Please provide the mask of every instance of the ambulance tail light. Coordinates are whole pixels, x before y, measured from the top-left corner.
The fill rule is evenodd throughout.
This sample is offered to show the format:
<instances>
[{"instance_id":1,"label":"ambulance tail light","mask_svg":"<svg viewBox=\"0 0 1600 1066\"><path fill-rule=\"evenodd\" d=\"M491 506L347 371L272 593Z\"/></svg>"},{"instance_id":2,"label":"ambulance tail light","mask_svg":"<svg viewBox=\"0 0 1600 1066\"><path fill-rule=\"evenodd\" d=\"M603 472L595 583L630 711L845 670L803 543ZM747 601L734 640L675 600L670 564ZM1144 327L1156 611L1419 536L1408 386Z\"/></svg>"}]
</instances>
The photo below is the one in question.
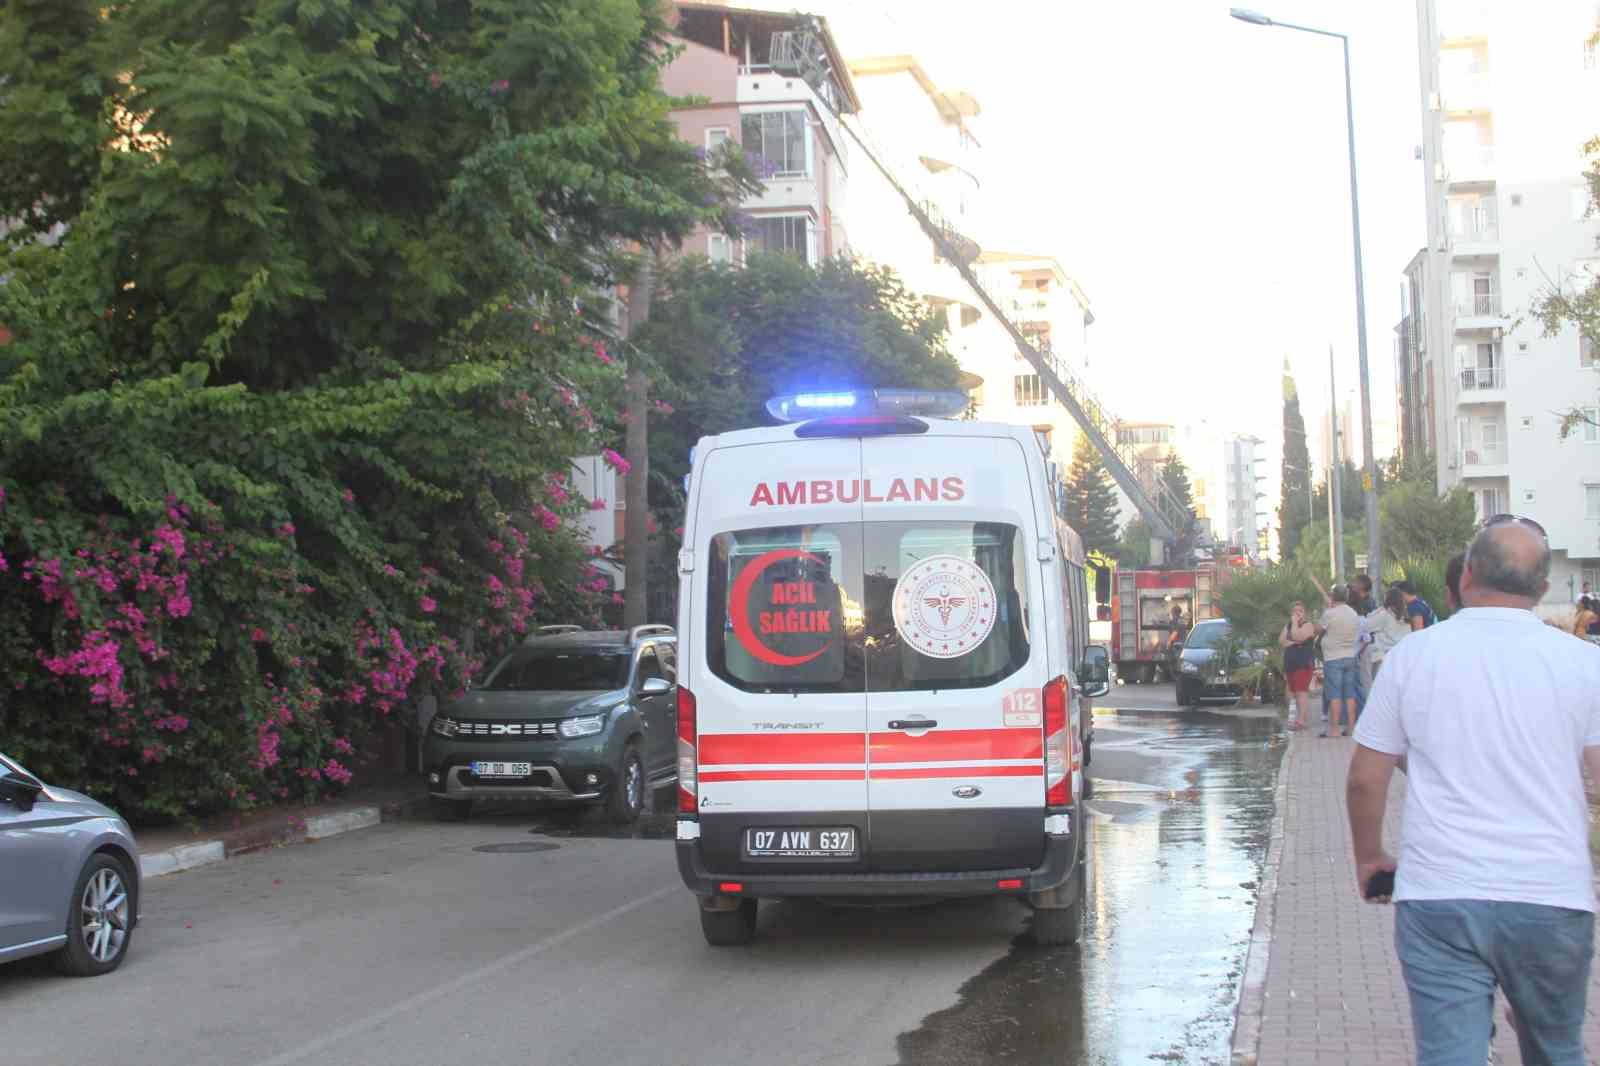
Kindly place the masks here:
<instances>
[{"instance_id":1,"label":"ambulance tail light","mask_svg":"<svg viewBox=\"0 0 1600 1066\"><path fill-rule=\"evenodd\" d=\"M698 807L697 784L697 701L690 689L680 686L678 690L677 746L678 764L678 809L680 813L697 814Z\"/></svg>"},{"instance_id":2,"label":"ambulance tail light","mask_svg":"<svg viewBox=\"0 0 1600 1066\"><path fill-rule=\"evenodd\" d=\"M1046 807L1066 806L1072 804L1070 760L1072 741L1069 730L1068 697L1067 679L1063 675L1044 685L1042 697L1045 737Z\"/></svg>"}]
</instances>

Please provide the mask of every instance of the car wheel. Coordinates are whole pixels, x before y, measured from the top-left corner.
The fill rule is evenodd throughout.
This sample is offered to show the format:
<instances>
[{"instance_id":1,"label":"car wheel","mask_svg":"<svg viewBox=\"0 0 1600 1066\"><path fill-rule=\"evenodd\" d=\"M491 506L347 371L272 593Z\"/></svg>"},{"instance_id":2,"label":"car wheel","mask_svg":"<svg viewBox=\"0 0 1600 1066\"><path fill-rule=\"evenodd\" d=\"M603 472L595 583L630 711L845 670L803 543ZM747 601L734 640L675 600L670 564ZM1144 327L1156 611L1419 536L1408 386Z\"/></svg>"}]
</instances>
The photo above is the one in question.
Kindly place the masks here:
<instances>
[{"instance_id":1,"label":"car wheel","mask_svg":"<svg viewBox=\"0 0 1600 1066\"><path fill-rule=\"evenodd\" d=\"M1085 910L1086 877L1084 863L1080 860L1075 876L1078 881L1078 891L1076 901L1068 907L1056 909L1034 909L1030 937L1035 944L1042 946L1059 946L1076 944L1080 940Z\"/></svg>"},{"instance_id":2,"label":"car wheel","mask_svg":"<svg viewBox=\"0 0 1600 1066\"><path fill-rule=\"evenodd\" d=\"M429 796L429 803L430 810L435 818L445 821L458 821L465 820L470 814L472 803L471 799L456 799L434 796Z\"/></svg>"},{"instance_id":3,"label":"car wheel","mask_svg":"<svg viewBox=\"0 0 1600 1066\"><path fill-rule=\"evenodd\" d=\"M728 911L715 911L700 907L700 916L703 934L708 945L716 947L735 947L748 945L753 939L757 923L758 907L757 899L740 899L736 908Z\"/></svg>"},{"instance_id":4,"label":"car wheel","mask_svg":"<svg viewBox=\"0 0 1600 1066\"><path fill-rule=\"evenodd\" d=\"M629 741L606 799L605 807L607 818L615 824L631 824L639 819L644 803L645 775L637 744Z\"/></svg>"},{"instance_id":5,"label":"car wheel","mask_svg":"<svg viewBox=\"0 0 1600 1066\"><path fill-rule=\"evenodd\" d=\"M72 893L66 930L68 942L57 954L56 961L61 972L73 976L96 976L115 970L125 957L131 938L134 910L130 876L122 863L105 853L91 856L80 873Z\"/></svg>"}]
</instances>

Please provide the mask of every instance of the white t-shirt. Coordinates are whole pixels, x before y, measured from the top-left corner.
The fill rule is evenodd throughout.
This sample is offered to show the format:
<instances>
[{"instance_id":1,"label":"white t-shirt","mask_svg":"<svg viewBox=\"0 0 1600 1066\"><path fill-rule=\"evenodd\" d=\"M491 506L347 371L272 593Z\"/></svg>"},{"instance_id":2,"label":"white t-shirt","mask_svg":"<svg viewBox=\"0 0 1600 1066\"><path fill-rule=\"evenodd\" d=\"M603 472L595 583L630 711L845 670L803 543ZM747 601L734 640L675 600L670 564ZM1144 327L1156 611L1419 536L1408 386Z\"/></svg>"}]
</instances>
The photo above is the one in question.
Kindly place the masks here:
<instances>
[{"instance_id":1,"label":"white t-shirt","mask_svg":"<svg viewBox=\"0 0 1600 1066\"><path fill-rule=\"evenodd\" d=\"M1600 648L1545 625L1530 611L1506 608L1468 608L1442 623L1410 634L1388 653L1353 736L1359 745L1408 759L1408 780L1395 900L1472 899L1533 903L1593 912L1595 907L1588 815L1581 765L1584 747L1600 744Z\"/></svg>"}]
</instances>

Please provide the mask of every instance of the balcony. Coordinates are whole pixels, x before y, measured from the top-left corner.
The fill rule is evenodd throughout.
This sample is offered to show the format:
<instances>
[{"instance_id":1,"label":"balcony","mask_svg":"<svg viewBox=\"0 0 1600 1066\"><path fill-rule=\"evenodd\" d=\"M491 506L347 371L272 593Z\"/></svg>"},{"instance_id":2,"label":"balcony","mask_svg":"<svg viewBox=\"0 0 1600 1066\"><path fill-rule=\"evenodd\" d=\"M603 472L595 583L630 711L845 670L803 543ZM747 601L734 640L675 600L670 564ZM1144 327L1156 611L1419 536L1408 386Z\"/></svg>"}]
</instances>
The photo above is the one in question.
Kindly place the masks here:
<instances>
[{"instance_id":1,"label":"balcony","mask_svg":"<svg viewBox=\"0 0 1600 1066\"><path fill-rule=\"evenodd\" d=\"M1508 457L1506 448L1502 445L1497 444L1490 446L1481 446L1463 449L1460 455L1461 477L1483 478L1508 477Z\"/></svg>"},{"instance_id":2,"label":"balcony","mask_svg":"<svg viewBox=\"0 0 1600 1066\"><path fill-rule=\"evenodd\" d=\"M1459 371L1460 389L1464 392L1479 392L1487 390L1501 390L1505 388L1505 375L1503 366L1464 367ZM1483 397L1463 397L1461 402L1483 402Z\"/></svg>"},{"instance_id":3,"label":"balcony","mask_svg":"<svg viewBox=\"0 0 1600 1066\"><path fill-rule=\"evenodd\" d=\"M1495 179L1495 148L1491 145L1477 145L1464 148L1447 148L1445 154L1446 180L1453 185L1490 183Z\"/></svg>"},{"instance_id":4,"label":"balcony","mask_svg":"<svg viewBox=\"0 0 1600 1066\"><path fill-rule=\"evenodd\" d=\"M1480 292L1461 297L1456 304L1455 310L1458 318L1492 318L1501 317L1503 313L1500 295L1494 292L1484 293ZM1472 328L1463 327L1458 324L1458 328Z\"/></svg>"}]
</instances>

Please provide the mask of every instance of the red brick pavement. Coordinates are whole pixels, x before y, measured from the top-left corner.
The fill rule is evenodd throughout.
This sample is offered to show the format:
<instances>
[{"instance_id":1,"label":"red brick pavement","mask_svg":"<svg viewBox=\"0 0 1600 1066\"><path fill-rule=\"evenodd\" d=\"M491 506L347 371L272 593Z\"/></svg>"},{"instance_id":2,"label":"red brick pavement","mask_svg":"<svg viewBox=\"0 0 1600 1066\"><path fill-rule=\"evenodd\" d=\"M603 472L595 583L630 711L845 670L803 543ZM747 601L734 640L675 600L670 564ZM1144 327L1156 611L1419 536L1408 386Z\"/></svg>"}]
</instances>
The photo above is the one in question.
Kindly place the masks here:
<instances>
[{"instance_id":1,"label":"red brick pavement","mask_svg":"<svg viewBox=\"0 0 1600 1066\"><path fill-rule=\"evenodd\" d=\"M1246 971L1234 1057L1236 1064L1402 1064L1414 1061L1408 1001L1399 964L1393 949L1393 908L1366 904L1355 893L1343 784L1354 743L1347 739L1324 739L1312 733L1294 735L1280 769L1281 840L1268 856L1277 858L1277 868L1267 873L1253 954L1265 947L1265 967L1252 956ZM1385 828L1386 847L1396 854L1406 781L1397 773L1391 788ZM1586 1044L1591 1064L1600 1060L1600 975L1591 978ZM1503 1000L1495 1012L1501 1028L1495 1044L1496 1063L1521 1063L1514 1039L1503 1022Z\"/></svg>"}]
</instances>

